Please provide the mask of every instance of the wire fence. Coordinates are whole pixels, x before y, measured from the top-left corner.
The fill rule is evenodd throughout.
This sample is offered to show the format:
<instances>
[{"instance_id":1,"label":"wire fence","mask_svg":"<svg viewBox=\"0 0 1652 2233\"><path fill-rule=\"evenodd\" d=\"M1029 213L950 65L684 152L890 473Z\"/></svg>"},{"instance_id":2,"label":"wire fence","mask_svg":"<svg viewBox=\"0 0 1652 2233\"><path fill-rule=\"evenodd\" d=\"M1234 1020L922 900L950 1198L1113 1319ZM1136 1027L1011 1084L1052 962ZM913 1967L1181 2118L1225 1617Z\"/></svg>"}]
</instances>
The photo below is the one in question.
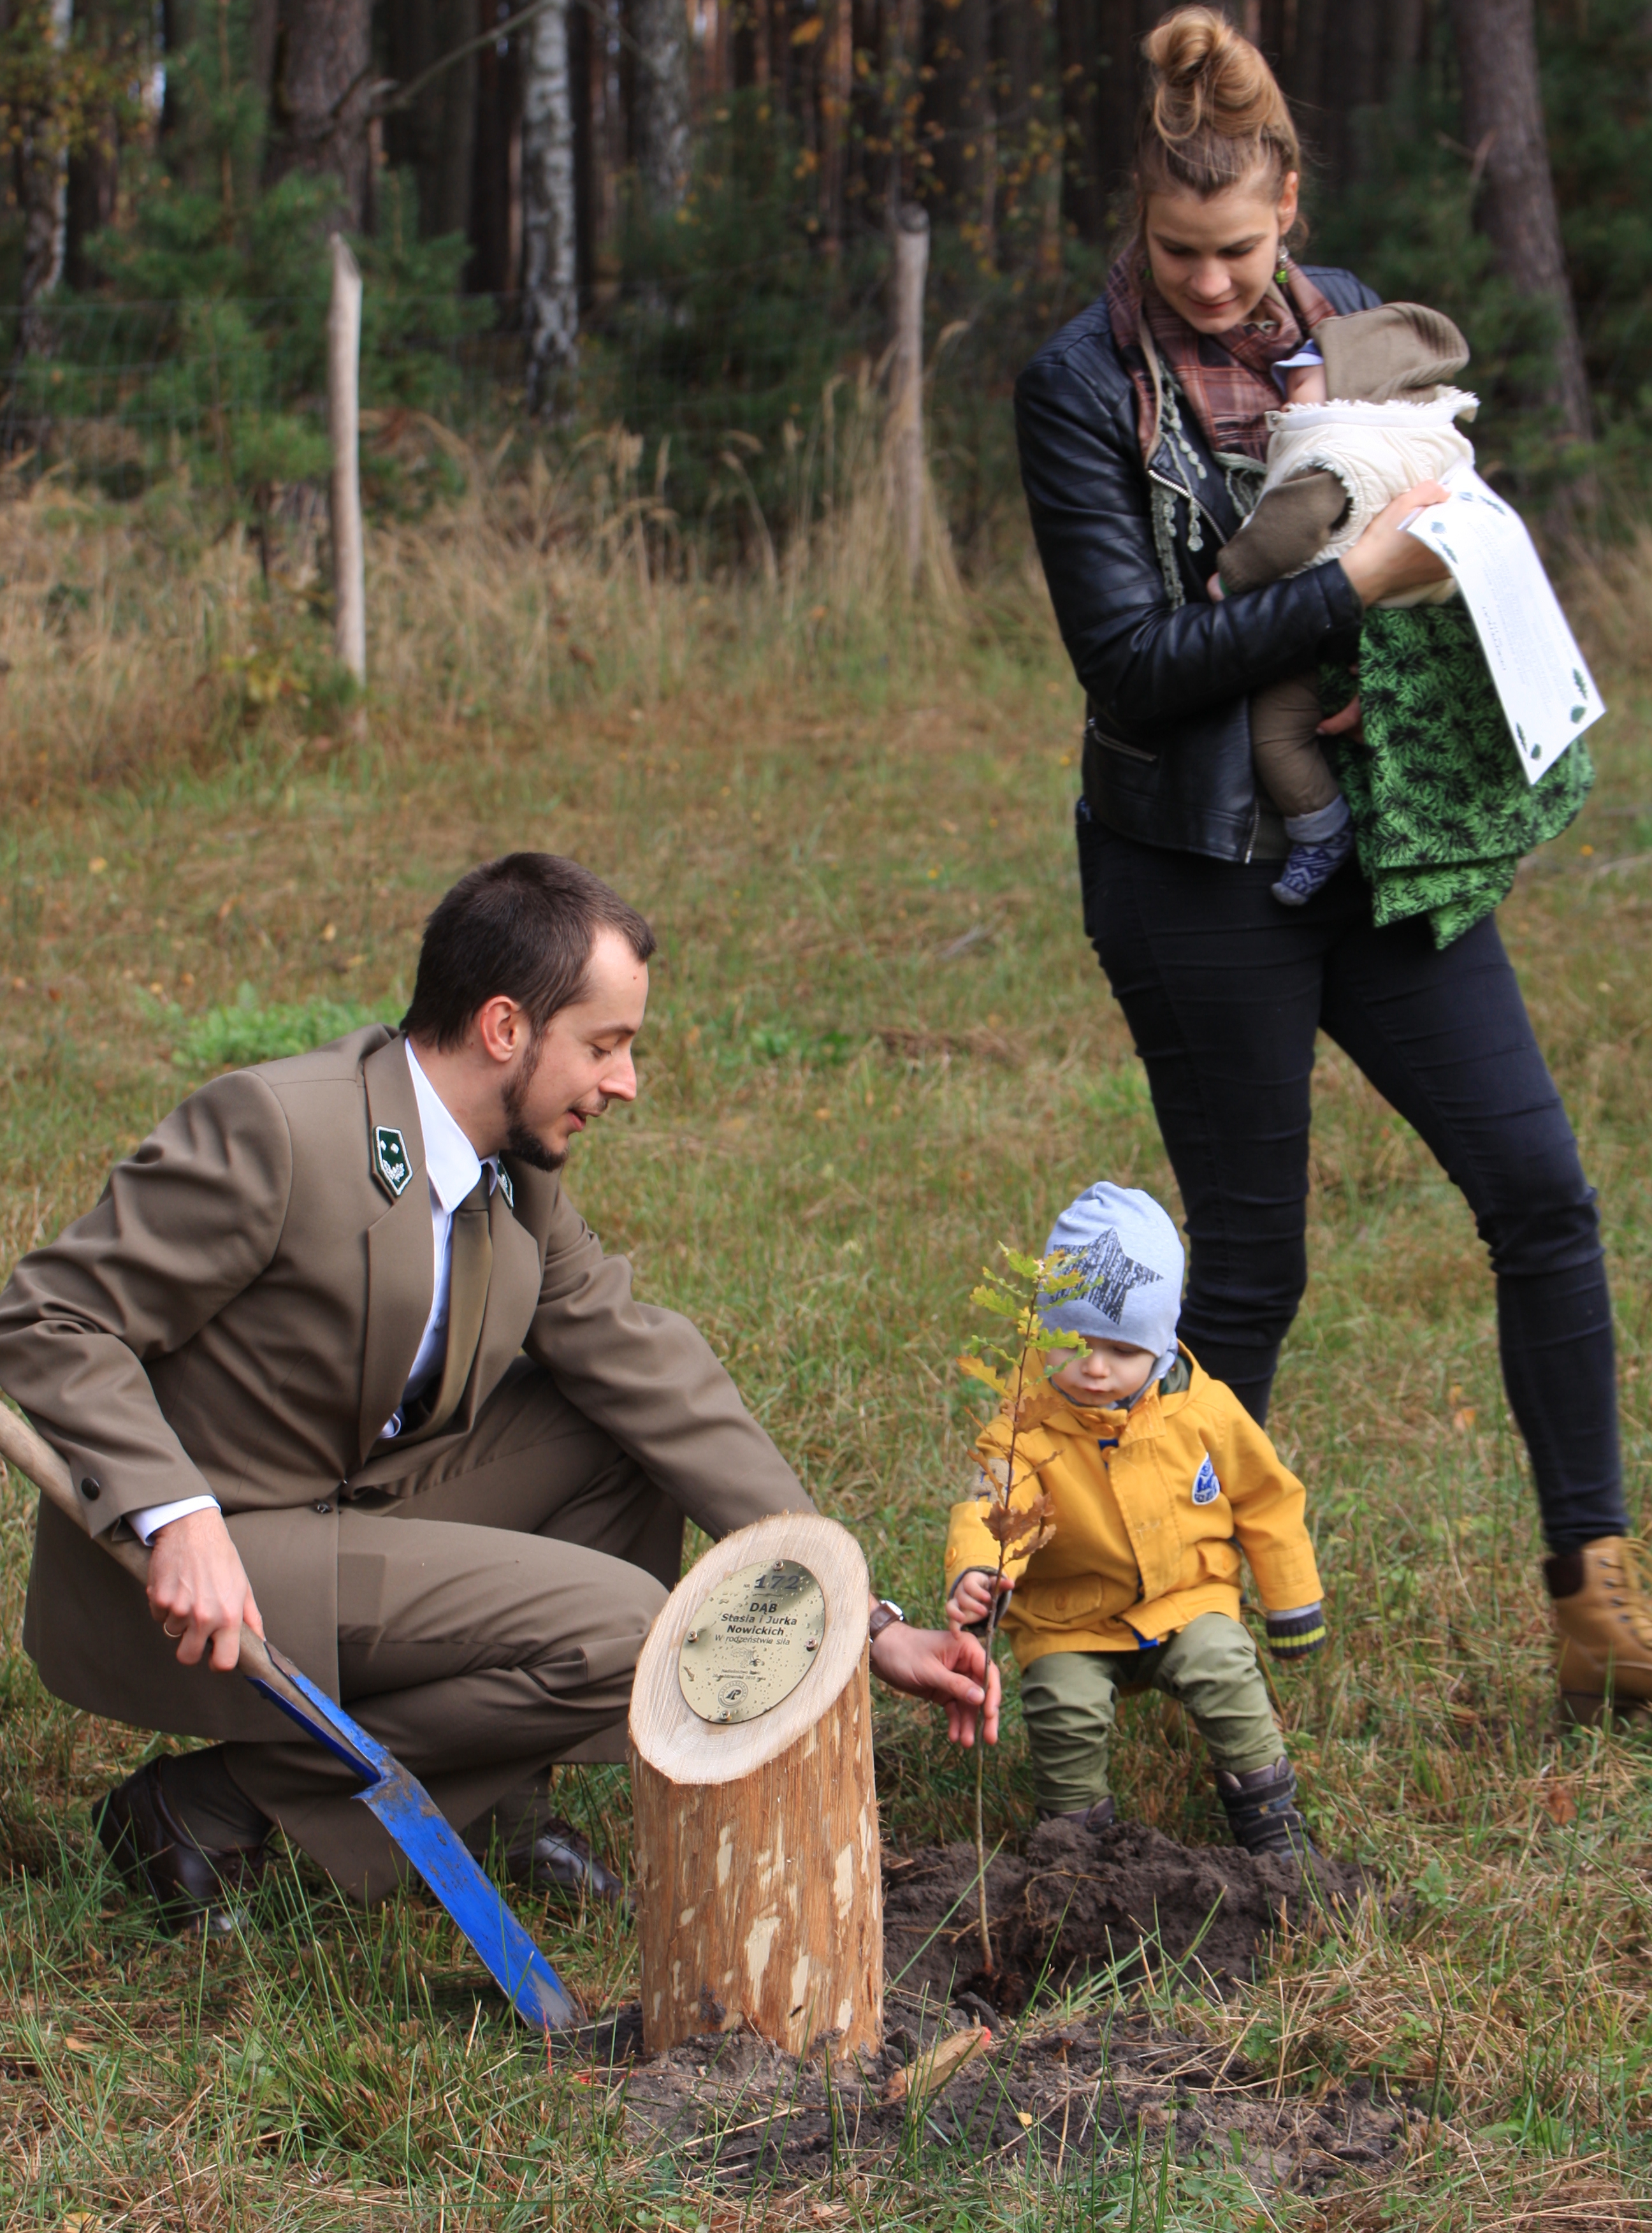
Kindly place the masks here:
<instances>
[{"instance_id":1,"label":"wire fence","mask_svg":"<svg viewBox=\"0 0 1652 2233\"><path fill-rule=\"evenodd\" d=\"M622 428L641 440L665 483L660 497L691 530L743 537L728 521L732 472L777 538L791 528L797 448L817 436L834 390L868 391L888 347L885 275L875 263L824 283L807 257L790 256L652 282L632 281L602 289L588 313L576 385L564 415L553 422L530 415L526 355L512 305L485 298L417 297L368 289L364 303L361 362L364 485L371 505L418 505L466 470L457 444L412 459L409 428L443 429L499 470L537 452L565 463L596 433ZM185 473L194 487L252 513L282 491L324 480L328 466L324 345L326 294L141 303L62 299L44 320L45 346L26 354L23 314L0 309L0 461L23 482L49 472L120 501ZM966 537L1014 483L1008 397L1015 361L1058 304L1041 304L1031 320L1005 288L984 285L931 318L929 396L932 452L945 498Z\"/></svg>"}]
</instances>

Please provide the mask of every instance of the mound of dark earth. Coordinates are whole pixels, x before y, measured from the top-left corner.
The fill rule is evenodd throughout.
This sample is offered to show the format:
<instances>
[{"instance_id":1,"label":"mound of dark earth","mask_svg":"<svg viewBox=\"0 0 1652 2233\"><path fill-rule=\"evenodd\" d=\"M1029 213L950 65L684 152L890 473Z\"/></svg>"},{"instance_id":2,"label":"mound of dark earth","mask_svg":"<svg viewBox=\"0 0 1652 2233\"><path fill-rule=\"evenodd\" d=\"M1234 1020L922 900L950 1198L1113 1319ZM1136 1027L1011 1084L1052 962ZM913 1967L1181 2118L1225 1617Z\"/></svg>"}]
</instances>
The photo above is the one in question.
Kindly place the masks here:
<instances>
[{"instance_id":1,"label":"mound of dark earth","mask_svg":"<svg viewBox=\"0 0 1652 2233\"><path fill-rule=\"evenodd\" d=\"M927 2145L960 2149L972 2160L1025 2161L1035 2153L1055 2170L1124 2138L1148 2153L1212 2154L1243 2166L1254 2188L1313 2191L1349 2168L1376 2164L1399 2143L1413 2111L1375 2095L1367 2081L1284 2099L1230 2050L1153 2028L1150 2018L1118 2011L1056 2021L1047 1996L1100 1971L1126 1977L1175 1963L1219 1988L1256 1974L1275 1929L1328 1918L1371 1889L1356 1865L1324 1861L1307 1885L1295 1864L1228 1849L1189 1849L1140 1824L1121 1825L1097 1839L1057 1822L1036 1830L1024 1855L995 1859L987 1878L996 1969L984 1972L977 1935L973 1849L959 1846L888 1858L885 1875L886 2045L877 2055L792 2058L746 2033L712 2034L632 2066L623 2080L627 2140L648 2152L670 2152L688 2177L807 2180L836 2161ZM990 2027L992 2042L925 2100L888 2100L904 2068L925 2069L938 2041L974 2022ZM616 2061L641 2042L615 2035Z\"/></svg>"},{"instance_id":2,"label":"mound of dark earth","mask_svg":"<svg viewBox=\"0 0 1652 2233\"><path fill-rule=\"evenodd\" d=\"M942 2089L918 2104L885 2100L891 2078L961 2020L955 2013L933 2022L893 2021L883 2052L833 2063L829 2080L819 2054L800 2062L748 2034L707 2034L632 2069L625 2085L626 2140L650 2156L669 2152L689 2178L801 2182L823 2173L833 2159L859 2161L914 2146L957 2150L960 2160L1016 2165L1038 2155L1050 2171L1073 2172L1094 2154L1122 2142L1152 2162L1167 2145L1179 2160L1201 2155L1242 2167L1259 2195L1280 2188L1312 2192L1350 2170L1379 2164L1421 2113L1376 2097L1363 2080L1317 2096L1275 2098L1268 2083L1229 2051L1126 2019L1018 2028L966 2064Z\"/></svg>"},{"instance_id":3,"label":"mound of dark earth","mask_svg":"<svg viewBox=\"0 0 1652 2233\"><path fill-rule=\"evenodd\" d=\"M1288 1919L1295 1926L1355 1903L1371 1888L1358 1865L1321 1859L1306 1882L1297 1863L1272 1856L1253 1857L1235 1847L1188 1848L1141 1823L1122 1823L1098 1835L1053 1820L1036 1828L1023 1855L1001 1855L988 1865L987 1893L996 1974L985 1975L978 1930L975 1852L966 1845L922 1850L885 1865L885 1977L907 1995L926 1990L943 2005L965 1990L987 2019L1017 2013L1038 1979L1057 1989L1095 1970L1180 1965L1221 1987L1252 1978L1265 1961L1270 1935Z\"/></svg>"}]
</instances>

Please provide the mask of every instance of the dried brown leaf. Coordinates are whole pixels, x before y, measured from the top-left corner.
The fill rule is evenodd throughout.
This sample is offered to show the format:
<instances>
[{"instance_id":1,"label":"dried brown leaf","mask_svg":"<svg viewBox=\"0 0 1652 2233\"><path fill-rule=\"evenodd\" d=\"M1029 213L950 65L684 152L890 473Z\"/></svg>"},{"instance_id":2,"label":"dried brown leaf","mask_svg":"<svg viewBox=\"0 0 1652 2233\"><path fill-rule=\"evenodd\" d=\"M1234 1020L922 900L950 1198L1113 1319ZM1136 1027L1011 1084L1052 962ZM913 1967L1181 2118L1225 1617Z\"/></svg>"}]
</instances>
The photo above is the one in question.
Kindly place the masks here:
<instances>
[{"instance_id":1,"label":"dried brown leaf","mask_svg":"<svg viewBox=\"0 0 1652 2233\"><path fill-rule=\"evenodd\" d=\"M941 2039L930 2053L918 2056L911 2064L895 2071L885 2087L882 2098L886 2103L896 2103L909 2097L926 2101L938 2092L971 2060L991 2047L992 2035L990 2029L978 2024Z\"/></svg>"}]
</instances>

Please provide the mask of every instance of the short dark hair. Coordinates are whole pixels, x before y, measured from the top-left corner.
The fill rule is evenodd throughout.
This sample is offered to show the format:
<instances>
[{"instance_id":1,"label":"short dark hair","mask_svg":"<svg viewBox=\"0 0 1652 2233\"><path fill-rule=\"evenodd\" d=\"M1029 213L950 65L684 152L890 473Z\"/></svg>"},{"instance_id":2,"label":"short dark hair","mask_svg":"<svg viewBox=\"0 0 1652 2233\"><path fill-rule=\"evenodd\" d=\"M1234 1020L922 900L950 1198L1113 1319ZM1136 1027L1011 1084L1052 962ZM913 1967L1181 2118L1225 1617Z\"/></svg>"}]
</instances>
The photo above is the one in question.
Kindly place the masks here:
<instances>
[{"instance_id":1,"label":"short dark hair","mask_svg":"<svg viewBox=\"0 0 1652 2233\"><path fill-rule=\"evenodd\" d=\"M599 931L609 928L625 939L638 960L647 962L657 947L647 919L594 874L571 860L546 853L518 852L481 864L462 877L439 901L426 922L413 999L400 1026L408 1034L446 1049L462 1044L473 1017L485 1002L503 993L521 1004L537 1038L556 1013L584 996L592 948Z\"/></svg>"}]
</instances>

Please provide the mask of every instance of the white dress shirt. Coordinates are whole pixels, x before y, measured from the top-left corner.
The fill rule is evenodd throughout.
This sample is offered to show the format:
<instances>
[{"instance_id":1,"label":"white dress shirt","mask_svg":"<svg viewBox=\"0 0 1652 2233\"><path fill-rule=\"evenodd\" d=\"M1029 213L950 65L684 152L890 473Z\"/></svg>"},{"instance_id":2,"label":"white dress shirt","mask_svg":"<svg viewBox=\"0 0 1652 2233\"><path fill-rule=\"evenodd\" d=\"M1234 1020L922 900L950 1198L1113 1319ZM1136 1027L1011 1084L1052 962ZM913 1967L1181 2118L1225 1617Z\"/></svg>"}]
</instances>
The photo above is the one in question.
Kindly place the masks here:
<instances>
[{"instance_id":1,"label":"white dress shirt","mask_svg":"<svg viewBox=\"0 0 1652 2233\"><path fill-rule=\"evenodd\" d=\"M450 1298L452 1214L477 1184L485 1165L425 1074L410 1042L404 1043L422 1132L432 1218L433 1257L433 1303L399 1406L381 1430L380 1440L393 1439L402 1431L404 1410L439 1377L445 1361ZM211 1494L201 1494L127 1514L127 1524L146 1546L159 1529L193 1511L220 1508ZM498 1182L498 1158L485 1158L490 1195Z\"/></svg>"}]
</instances>

